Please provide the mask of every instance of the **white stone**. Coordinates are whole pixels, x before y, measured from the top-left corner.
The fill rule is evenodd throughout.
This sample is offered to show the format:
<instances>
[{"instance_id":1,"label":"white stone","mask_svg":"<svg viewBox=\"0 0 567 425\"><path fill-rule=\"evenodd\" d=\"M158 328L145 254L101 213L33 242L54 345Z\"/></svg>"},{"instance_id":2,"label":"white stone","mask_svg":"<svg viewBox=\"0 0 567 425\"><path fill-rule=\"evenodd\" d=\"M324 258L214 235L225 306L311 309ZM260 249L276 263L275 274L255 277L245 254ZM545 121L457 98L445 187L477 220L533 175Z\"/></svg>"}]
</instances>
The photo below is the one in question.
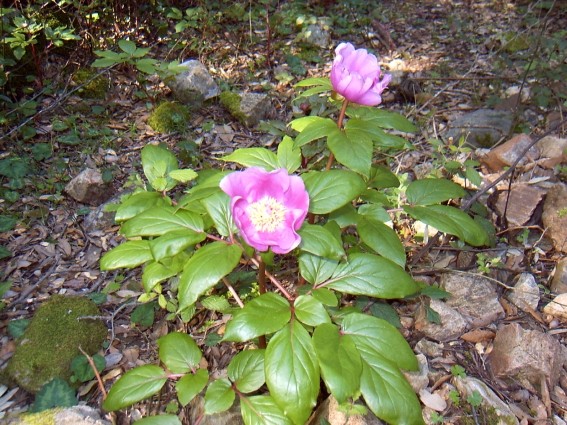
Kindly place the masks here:
<instances>
[{"instance_id":1,"label":"white stone","mask_svg":"<svg viewBox=\"0 0 567 425\"><path fill-rule=\"evenodd\" d=\"M543 312L552 316L560 318L567 319L567 293L563 293L558 295L550 302L543 308Z\"/></svg>"},{"instance_id":2,"label":"white stone","mask_svg":"<svg viewBox=\"0 0 567 425\"><path fill-rule=\"evenodd\" d=\"M519 277L517 282L514 286L514 288L508 296L509 301L511 302L519 308L523 310L536 310L540 299L539 288L532 274L526 273L522 273Z\"/></svg>"},{"instance_id":3,"label":"white stone","mask_svg":"<svg viewBox=\"0 0 567 425\"><path fill-rule=\"evenodd\" d=\"M202 63L197 60L188 60L180 65L188 69L180 73L167 82L175 98L184 103L190 105L199 105L205 100L218 96L221 91L207 69Z\"/></svg>"}]
</instances>

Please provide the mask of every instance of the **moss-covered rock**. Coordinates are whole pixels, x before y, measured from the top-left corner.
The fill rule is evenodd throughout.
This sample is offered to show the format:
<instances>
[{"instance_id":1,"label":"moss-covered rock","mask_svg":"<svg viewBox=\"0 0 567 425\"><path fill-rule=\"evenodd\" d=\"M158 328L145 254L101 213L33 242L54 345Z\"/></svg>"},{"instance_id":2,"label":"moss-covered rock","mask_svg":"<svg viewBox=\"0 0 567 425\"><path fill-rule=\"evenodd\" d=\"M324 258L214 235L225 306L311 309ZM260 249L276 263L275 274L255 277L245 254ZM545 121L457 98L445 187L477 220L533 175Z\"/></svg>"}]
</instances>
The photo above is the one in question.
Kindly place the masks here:
<instances>
[{"instance_id":1,"label":"moss-covered rock","mask_svg":"<svg viewBox=\"0 0 567 425\"><path fill-rule=\"evenodd\" d=\"M109 87L109 80L102 75L96 76L97 73L91 70L85 69L79 69L73 76L73 82L78 86L85 84L78 91L81 96L86 99L105 99Z\"/></svg>"},{"instance_id":2,"label":"moss-covered rock","mask_svg":"<svg viewBox=\"0 0 567 425\"><path fill-rule=\"evenodd\" d=\"M246 121L246 115L242 112L241 107L241 103L242 99L240 95L236 93L228 91L223 91L220 95L220 102L222 106L226 108L226 109L232 116L238 120L243 123Z\"/></svg>"},{"instance_id":3,"label":"moss-covered rock","mask_svg":"<svg viewBox=\"0 0 567 425\"><path fill-rule=\"evenodd\" d=\"M184 105L174 102L163 102L153 111L148 120L150 127L156 131L162 133L166 133L178 131L184 131L187 129L190 116L189 109Z\"/></svg>"},{"instance_id":4,"label":"moss-covered rock","mask_svg":"<svg viewBox=\"0 0 567 425\"><path fill-rule=\"evenodd\" d=\"M102 321L93 319L85 319L84 316L96 316L100 314L98 308L91 300L81 297L71 297L54 295L38 309L25 332L18 342L15 352L7 367L7 374L22 388L33 393L37 392L46 383L57 377L64 379L68 381L71 375L70 364L73 358L80 354L79 346L87 353L92 354L99 350L107 335L107 329Z\"/></svg>"}]
</instances>

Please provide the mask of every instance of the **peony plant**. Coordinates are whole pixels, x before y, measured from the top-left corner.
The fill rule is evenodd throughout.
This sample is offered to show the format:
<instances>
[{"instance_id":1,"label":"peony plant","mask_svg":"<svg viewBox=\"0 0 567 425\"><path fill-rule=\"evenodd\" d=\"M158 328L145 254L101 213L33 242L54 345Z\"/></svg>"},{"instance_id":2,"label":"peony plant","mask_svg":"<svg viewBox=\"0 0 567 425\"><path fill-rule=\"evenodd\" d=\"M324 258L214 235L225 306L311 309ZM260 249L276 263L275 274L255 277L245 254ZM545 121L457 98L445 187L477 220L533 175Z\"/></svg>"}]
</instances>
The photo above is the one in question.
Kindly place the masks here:
<instances>
[{"instance_id":1,"label":"peony plant","mask_svg":"<svg viewBox=\"0 0 567 425\"><path fill-rule=\"evenodd\" d=\"M410 147L400 134L416 131L414 125L401 115L376 108L391 77L382 74L376 56L343 42L337 47L330 78L312 78L299 83L301 102L325 100L333 117L302 116L289 123L295 137L284 136L275 151L260 147L239 149L219 159L242 169L180 170L175 155L162 146L147 145L142 151L142 164L147 183L122 201L115 213L126 241L107 252L101 259L101 270L142 267L143 294L139 302L157 302L173 318L188 322L195 316L218 313L228 318L221 339L242 348L219 377L212 378L202 362L201 342L178 330L159 338L159 362L130 369L112 387L102 407L109 411L120 410L157 393L169 381L174 385L179 401L184 407L203 391L205 415L226 411L238 400L245 424L307 424L323 391L335 397L343 410L356 415L368 409L390 424L424 424L420 404L402 372L418 369L415 355L397 328L382 313L389 305L383 301L432 293L428 287L417 283L406 269L406 250L392 224L401 218L414 218L475 247L489 243L483 226L453 204L466 193L462 187L445 179L429 178L402 184L396 175L375 161L380 155L397 153ZM241 282L242 271L254 270L257 291L252 294ZM173 414L138 421L142 423L181 423ZM181 197L173 196L180 185L183 189Z\"/></svg>"}]
</instances>

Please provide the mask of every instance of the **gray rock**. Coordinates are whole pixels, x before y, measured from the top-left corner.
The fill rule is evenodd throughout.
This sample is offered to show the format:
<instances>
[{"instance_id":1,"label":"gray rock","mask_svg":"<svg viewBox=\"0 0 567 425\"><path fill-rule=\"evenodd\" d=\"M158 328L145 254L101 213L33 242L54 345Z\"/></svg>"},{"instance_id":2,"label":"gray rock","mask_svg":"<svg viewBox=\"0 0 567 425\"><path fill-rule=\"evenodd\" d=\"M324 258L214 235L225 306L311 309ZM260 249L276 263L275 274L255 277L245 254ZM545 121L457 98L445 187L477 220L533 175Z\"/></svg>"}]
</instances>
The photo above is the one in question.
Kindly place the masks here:
<instances>
[{"instance_id":1,"label":"gray rock","mask_svg":"<svg viewBox=\"0 0 567 425\"><path fill-rule=\"evenodd\" d=\"M172 91L174 97L181 102L188 105L199 106L206 100L218 96L220 92L219 88L205 66L197 60L189 60L181 64L181 65L187 68L187 71L182 72L166 82Z\"/></svg>"},{"instance_id":2,"label":"gray rock","mask_svg":"<svg viewBox=\"0 0 567 425\"><path fill-rule=\"evenodd\" d=\"M565 360L560 343L548 334L534 330L525 330L517 323L512 323L499 328L493 343L493 349L488 358L488 362L494 375L511 383L519 383L531 391L541 392L541 378L546 379L549 388L553 388L558 380Z\"/></svg>"},{"instance_id":3,"label":"gray rock","mask_svg":"<svg viewBox=\"0 0 567 425\"><path fill-rule=\"evenodd\" d=\"M242 93L241 96L240 110L245 117L244 120L246 125L250 127L254 126L261 120L267 117L272 111L273 107L267 94L259 93Z\"/></svg>"},{"instance_id":4,"label":"gray rock","mask_svg":"<svg viewBox=\"0 0 567 425\"><path fill-rule=\"evenodd\" d=\"M443 352L443 345L423 338L417 342L414 348L417 353L423 354L428 357L433 358L442 356Z\"/></svg>"},{"instance_id":5,"label":"gray rock","mask_svg":"<svg viewBox=\"0 0 567 425\"><path fill-rule=\"evenodd\" d=\"M567 138L561 138L554 136L550 136L543 137L537 144L541 153L541 157L546 158L550 158L561 157L567 153Z\"/></svg>"},{"instance_id":6,"label":"gray rock","mask_svg":"<svg viewBox=\"0 0 567 425\"><path fill-rule=\"evenodd\" d=\"M369 412L365 415L352 415L348 416L339 409L339 405L335 397L329 396L318 408L307 423L307 425L318 425L322 423L327 423L331 425L383 425L383 422L378 419L375 415Z\"/></svg>"},{"instance_id":7,"label":"gray rock","mask_svg":"<svg viewBox=\"0 0 567 425\"><path fill-rule=\"evenodd\" d=\"M86 168L75 177L66 185L65 190L67 194L78 202L94 206L98 206L107 200L112 194L110 184L103 182L102 175L98 170L90 168Z\"/></svg>"},{"instance_id":8,"label":"gray rock","mask_svg":"<svg viewBox=\"0 0 567 425\"><path fill-rule=\"evenodd\" d=\"M473 147L479 147L488 148L494 146L500 139L508 137L512 129L513 119L513 114L508 111L504 111L488 109L479 109L479 110L465 114L457 118L451 123L449 123L449 129L447 133L447 138L452 137L456 142L461 136L465 137L466 142Z\"/></svg>"},{"instance_id":9,"label":"gray rock","mask_svg":"<svg viewBox=\"0 0 567 425\"><path fill-rule=\"evenodd\" d=\"M18 418L14 418L7 423L10 425L44 424L51 423L58 425L111 425L111 422L102 418L99 412L91 407L84 405L80 405L67 408L57 408L48 410L33 414L23 414Z\"/></svg>"},{"instance_id":10,"label":"gray rock","mask_svg":"<svg viewBox=\"0 0 567 425\"><path fill-rule=\"evenodd\" d=\"M512 291L508 296L509 301L511 302L519 308L525 311L536 310L540 299L539 288L532 274L526 273L522 273L519 277Z\"/></svg>"},{"instance_id":11,"label":"gray rock","mask_svg":"<svg viewBox=\"0 0 567 425\"><path fill-rule=\"evenodd\" d=\"M113 197L97 207L96 209L91 211L85 218L83 224L84 227L87 232L91 232L102 231L114 225L116 212L114 210L108 211L107 210L111 205L120 203L121 197L125 195L125 192Z\"/></svg>"},{"instance_id":12,"label":"gray rock","mask_svg":"<svg viewBox=\"0 0 567 425\"><path fill-rule=\"evenodd\" d=\"M406 378L415 392L418 393L427 387L429 383L429 369L427 359L424 354L417 354L416 357L418 361L419 370L414 372L409 372L403 371Z\"/></svg>"},{"instance_id":13,"label":"gray rock","mask_svg":"<svg viewBox=\"0 0 567 425\"><path fill-rule=\"evenodd\" d=\"M502 400L483 382L475 378L466 376L465 378L455 377L454 382L455 386L461 395L461 399L465 399L476 391L482 396L482 405L494 408L495 414L501 418L495 425L505 425L520 424L517 418L513 413L507 404Z\"/></svg>"},{"instance_id":14,"label":"gray rock","mask_svg":"<svg viewBox=\"0 0 567 425\"><path fill-rule=\"evenodd\" d=\"M463 316L470 328L476 328L486 326L499 319L504 317L505 313L498 300L498 297L491 281L483 276L471 274L446 273L441 276L440 286L452 295L446 302L448 306L454 309Z\"/></svg>"},{"instance_id":15,"label":"gray rock","mask_svg":"<svg viewBox=\"0 0 567 425\"><path fill-rule=\"evenodd\" d=\"M554 274L551 282L550 289L554 292L559 293L567 293L567 256L557 262Z\"/></svg>"},{"instance_id":16,"label":"gray rock","mask_svg":"<svg viewBox=\"0 0 567 425\"><path fill-rule=\"evenodd\" d=\"M331 36L328 27L319 23L315 23L307 26L302 32L299 36L300 40L308 44L322 48L327 48L330 44L331 40Z\"/></svg>"},{"instance_id":17,"label":"gray rock","mask_svg":"<svg viewBox=\"0 0 567 425\"><path fill-rule=\"evenodd\" d=\"M457 338L465 332L467 325L465 318L459 312L452 308L442 301L434 299L430 299L430 308L438 313L441 324L437 324L427 321L426 314L423 310L416 316L415 328L420 331L429 338L438 341L444 341L453 340Z\"/></svg>"},{"instance_id":18,"label":"gray rock","mask_svg":"<svg viewBox=\"0 0 567 425\"><path fill-rule=\"evenodd\" d=\"M567 207L567 184L559 183L551 187L548 191L544 204L542 216L542 220L545 228L547 229L547 233L552 239L555 249L563 253L567 253L567 214L561 214Z\"/></svg>"}]
</instances>

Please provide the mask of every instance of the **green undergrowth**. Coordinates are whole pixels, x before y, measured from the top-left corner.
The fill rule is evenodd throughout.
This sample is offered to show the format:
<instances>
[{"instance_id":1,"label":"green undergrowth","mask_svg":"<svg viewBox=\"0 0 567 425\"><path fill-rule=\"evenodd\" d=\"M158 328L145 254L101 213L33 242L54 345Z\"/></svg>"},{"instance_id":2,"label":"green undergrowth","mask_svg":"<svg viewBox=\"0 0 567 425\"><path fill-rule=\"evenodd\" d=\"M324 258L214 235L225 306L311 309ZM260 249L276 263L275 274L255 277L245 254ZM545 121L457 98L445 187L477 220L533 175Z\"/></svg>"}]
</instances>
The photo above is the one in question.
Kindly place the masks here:
<instances>
[{"instance_id":1,"label":"green undergrowth","mask_svg":"<svg viewBox=\"0 0 567 425\"><path fill-rule=\"evenodd\" d=\"M179 103L173 102L163 102L154 110L148 119L148 123L152 129L160 133L183 132L187 130L188 128L190 113L189 109L185 106Z\"/></svg>"}]
</instances>

